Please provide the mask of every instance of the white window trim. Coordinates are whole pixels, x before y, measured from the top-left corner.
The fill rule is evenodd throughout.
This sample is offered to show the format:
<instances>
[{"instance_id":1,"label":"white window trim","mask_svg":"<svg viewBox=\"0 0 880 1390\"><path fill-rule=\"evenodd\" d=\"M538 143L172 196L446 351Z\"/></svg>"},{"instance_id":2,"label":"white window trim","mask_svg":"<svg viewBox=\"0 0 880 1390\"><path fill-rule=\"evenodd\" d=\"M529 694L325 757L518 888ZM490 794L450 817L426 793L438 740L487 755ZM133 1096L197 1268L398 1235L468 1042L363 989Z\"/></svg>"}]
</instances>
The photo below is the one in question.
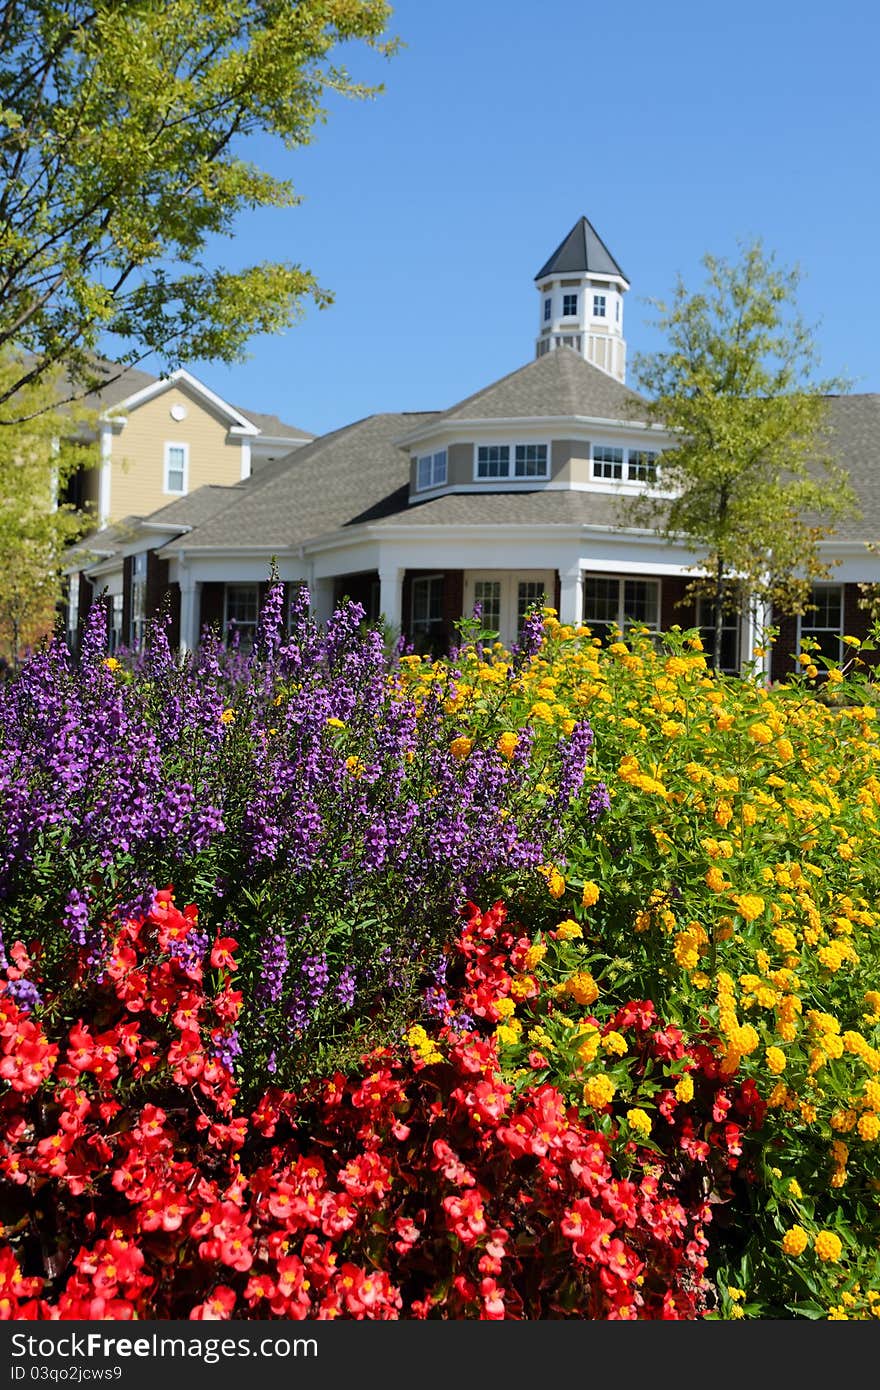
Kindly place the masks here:
<instances>
[{"instance_id":1,"label":"white window trim","mask_svg":"<svg viewBox=\"0 0 880 1390\"><path fill-rule=\"evenodd\" d=\"M442 621L442 599L445 576L443 572L434 573L414 576L411 583L410 596L410 626L414 634L418 623L420 631L426 630L432 623ZM424 618L415 618L415 600L416 586L421 585L431 586L439 583L441 596L441 615L440 619Z\"/></svg>"},{"instance_id":2,"label":"white window trim","mask_svg":"<svg viewBox=\"0 0 880 1390\"><path fill-rule=\"evenodd\" d=\"M224 585L224 612L223 635L224 643L228 643L230 638L230 622L233 621L230 616L230 588L253 588L256 592L256 605L255 618L253 624L253 635L256 639L260 615L260 599L259 582L247 580L229 580ZM238 631L242 631L242 625L237 622ZM243 625L250 628L251 623Z\"/></svg>"},{"instance_id":3,"label":"white window trim","mask_svg":"<svg viewBox=\"0 0 880 1390\"><path fill-rule=\"evenodd\" d=\"M164 447L164 458L163 491L166 495L177 496L183 496L188 492L189 476L189 444L178 441L166 441ZM169 488L170 454L171 449L183 451L183 486L181 490Z\"/></svg>"},{"instance_id":4,"label":"white window trim","mask_svg":"<svg viewBox=\"0 0 880 1390\"><path fill-rule=\"evenodd\" d=\"M563 292L562 297L560 320L578 320L580 317L580 308L578 302L583 291L579 290ZM565 302L566 298L574 298L576 302L576 307L573 313L566 312L565 307Z\"/></svg>"},{"instance_id":5,"label":"white window trim","mask_svg":"<svg viewBox=\"0 0 880 1390\"><path fill-rule=\"evenodd\" d=\"M500 639L506 647L518 639L518 591L520 582L533 582L542 584L548 603L552 604L556 578L555 570L528 569L523 571L474 569L465 571L464 588L465 612L471 614L476 595L476 585L481 582L500 582Z\"/></svg>"},{"instance_id":6,"label":"white window trim","mask_svg":"<svg viewBox=\"0 0 880 1390\"><path fill-rule=\"evenodd\" d=\"M483 487L489 484L503 483L521 486L526 486L548 481L552 474L552 442L548 440L484 440L473 445L473 482ZM515 474L516 460L516 448L529 446L545 447L546 452L546 466L545 473L519 477ZM480 448L507 448L509 452L509 471L507 475L501 475L493 477L484 477L479 474L479 452Z\"/></svg>"},{"instance_id":7,"label":"white window trim","mask_svg":"<svg viewBox=\"0 0 880 1390\"><path fill-rule=\"evenodd\" d=\"M593 292L593 304L591 317L594 321L607 323L609 318L608 311L608 296L605 292ZM601 299L603 303L603 313L598 313L596 309L596 300Z\"/></svg>"},{"instance_id":8,"label":"white window trim","mask_svg":"<svg viewBox=\"0 0 880 1390\"><path fill-rule=\"evenodd\" d=\"M812 590L822 589L838 591L840 596L840 622L837 628L820 626L813 620L816 615L810 614L800 614L797 618L797 650L801 651L802 639L802 632L806 631L808 636L820 632L835 633L841 640L844 634L845 614L845 583L818 583L811 586Z\"/></svg>"},{"instance_id":9,"label":"white window trim","mask_svg":"<svg viewBox=\"0 0 880 1390\"><path fill-rule=\"evenodd\" d=\"M623 445L603 440L590 441L590 481L632 491L648 488L656 489L660 486L661 466L661 451L644 447L643 445L635 446ZM621 470L621 477L610 477L597 473L596 465L602 461L596 459L596 450L614 449L622 451ZM633 478L629 478L630 455L653 454L656 472L654 480Z\"/></svg>"},{"instance_id":10,"label":"white window trim","mask_svg":"<svg viewBox=\"0 0 880 1390\"><path fill-rule=\"evenodd\" d=\"M585 626L602 623L613 622L625 632L624 623L625 616L624 607L625 586L627 582L637 582L655 585L657 593L657 616L655 625L643 621L639 624L645 626L649 632L658 633L662 630L663 581L661 577L641 574L620 574L598 571L584 570L581 575L582 589L582 621ZM617 616L613 619L601 619L588 616L586 582L591 579L614 580L618 585L618 593Z\"/></svg>"},{"instance_id":11,"label":"white window trim","mask_svg":"<svg viewBox=\"0 0 880 1390\"><path fill-rule=\"evenodd\" d=\"M446 486L448 481L448 451L446 447L431 452L415 456L415 492L427 492L440 487ZM427 459L431 460L432 481L422 486L419 481L419 474L420 464ZM441 480L435 481L433 477L436 460L442 455L443 461L443 475Z\"/></svg>"}]
</instances>

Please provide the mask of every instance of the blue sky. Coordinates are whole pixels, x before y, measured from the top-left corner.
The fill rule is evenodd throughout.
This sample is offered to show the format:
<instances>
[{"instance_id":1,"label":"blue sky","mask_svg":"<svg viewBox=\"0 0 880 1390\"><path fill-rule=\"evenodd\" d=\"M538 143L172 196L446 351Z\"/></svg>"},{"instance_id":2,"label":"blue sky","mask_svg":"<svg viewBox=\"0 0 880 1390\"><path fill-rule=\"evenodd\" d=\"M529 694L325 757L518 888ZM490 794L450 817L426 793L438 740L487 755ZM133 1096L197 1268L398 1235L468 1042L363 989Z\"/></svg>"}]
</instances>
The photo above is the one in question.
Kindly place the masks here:
<instances>
[{"instance_id":1,"label":"blue sky","mask_svg":"<svg viewBox=\"0 0 880 1390\"><path fill-rule=\"evenodd\" d=\"M782 0L743 0L735 7L708 5L705 0L592 5L582 0L397 0L391 27L406 46L388 63L354 44L343 55L355 78L385 82L385 92L369 103L333 100L311 146L290 152L265 139L252 143L252 158L293 181L304 201L298 208L245 214L219 255L230 267L265 258L289 259L309 268L336 297L331 309L313 309L287 334L255 338L246 364L191 363L192 369L223 397L319 433L376 411L444 408L532 358L538 311L532 276L582 213L587 215L631 280L624 320L630 355L660 346L647 299L668 296L678 275L697 285L705 251L735 259L738 242L760 237L781 264L803 270L798 305L815 330L823 375L848 377L856 391L880 391L880 178L876 73L880 12L869 0L840 0L832 7Z\"/></svg>"}]
</instances>

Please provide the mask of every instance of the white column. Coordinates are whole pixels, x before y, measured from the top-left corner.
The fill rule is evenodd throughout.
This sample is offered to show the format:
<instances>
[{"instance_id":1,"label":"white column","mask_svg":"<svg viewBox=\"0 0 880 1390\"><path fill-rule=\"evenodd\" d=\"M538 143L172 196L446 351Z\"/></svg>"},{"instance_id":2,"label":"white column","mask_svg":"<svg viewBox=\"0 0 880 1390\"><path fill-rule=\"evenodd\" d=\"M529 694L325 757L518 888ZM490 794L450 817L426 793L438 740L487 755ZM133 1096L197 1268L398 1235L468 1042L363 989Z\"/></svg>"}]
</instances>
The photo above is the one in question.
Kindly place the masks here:
<instances>
[{"instance_id":1,"label":"white column","mask_svg":"<svg viewBox=\"0 0 880 1390\"><path fill-rule=\"evenodd\" d=\"M764 634L771 622L771 612L770 605L763 601L750 599L742 620L741 631L743 644L742 661L743 666L755 660L755 674L769 681L770 669L771 649L766 647L764 655L756 658L753 654L755 648L764 645Z\"/></svg>"},{"instance_id":2,"label":"white column","mask_svg":"<svg viewBox=\"0 0 880 1390\"><path fill-rule=\"evenodd\" d=\"M240 460L240 476L241 480L245 480L251 476L252 469L251 448L251 442L249 438L242 438L240 442L241 457Z\"/></svg>"},{"instance_id":3,"label":"white column","mask_svg":"<svg viewBox=\"0 0 880 1390\"><path fill-rule=\"evenodd\" d=\"M110 517L111 497L111 466L112 444L112 426L110 422L102 421L100 425L100 454L101 460L99 482L99 528L103 529L108 525Z\"/></svg>"},{"instance_id":4,"label":"white column","mask_svg":"<svg viewBox=\"0 0 880 1390\"><path fill-rule=\"evenodd\" d=\"M402 592L404 569L396 564L388 564L379 566L380 592L379 608L385 622L395 636L400 633L402 622Z\"/></svg>"},{"instance_id":5,"label":"white column","mask_svg":"<svg viewBox=\"0 0 880 1390\"><path fill-rule=\"evenodd\" d=\"M201 585L197 584L191 571L181 565L178 570L181 595L180 616L180 651L185 652L193 651L198 647L200 634L200 593Z\"/></svg>"},{"instance_id":6,"label":"white column","mask_svg":"<svg viewBox=\"0 0 880 1390\"><path fill-rule=\"evenodd\" d=\"M312 614L319 623L326 623L332 615L334 604L334 580L332 576L312 580L309 586Z\"/></svg>"},{"instance_id":7,"label":"white column","mask_svg":"<svg viewBox=\"0 0 880 1390\"><path fill-rule=\"evenodd\" d=\"M565 625L576 626L580 624L582 616L582 602L581 571L579 566L565 570L560 570L560 602L559 621Z\"/></svg>"}]
</instances>

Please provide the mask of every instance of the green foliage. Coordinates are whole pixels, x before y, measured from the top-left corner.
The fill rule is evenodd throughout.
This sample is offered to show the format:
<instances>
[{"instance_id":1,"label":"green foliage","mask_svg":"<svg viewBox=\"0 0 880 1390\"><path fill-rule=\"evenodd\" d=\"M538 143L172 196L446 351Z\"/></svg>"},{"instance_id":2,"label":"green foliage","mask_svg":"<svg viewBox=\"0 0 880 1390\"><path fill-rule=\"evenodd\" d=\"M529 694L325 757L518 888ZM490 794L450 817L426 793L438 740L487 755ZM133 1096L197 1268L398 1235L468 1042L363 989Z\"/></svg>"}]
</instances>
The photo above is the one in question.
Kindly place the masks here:
<instances>
[{"instance_id":1,"label":"green foliage","mask_svg":"<svg viewBox=\"0 0 880 1390\"><path fill-rule=\"evenodd\" d=\"M97 448L84 434L88 419L85 412L59 414L54 405L58 390L51 379L23 388L18 399L30 418L26 427L13 431L0 431L0 654L16 666L23 647L34 642L51 628L62 585L61 560L64 548L83 534L88 519L69 505L57 502L75 471L97 463ZM0 390L21 371L21 361L9 356L0 361Z\"/></svg>"},{"instance_id":2,"label":"green foliage","mask_svg":"<svg viewBox=\"0 0 880 1390\"><path fill-rule=\"evenodd\" d=\"M640 497L631 506L632 517L657 528L668 541L686 540L702 554L688 597L703 595L712 600L718 648L714 655L719 666L721 611L730 607L740 612L747 596L788 613L804 612L811 584L830 575L818 552L818 541L831 533L833 520L854 510L854 498L845 474L829 457L823 432L827 404L822 396L844 384L815 379L816 352L813 333L795 310L799 271L783 271L756 243L744 248L737 265L707 254L705 288L690 293L679 278L671 303L655 302L667 346L636 360L636 376L649 397L651 418L679 434L682 441L662 455L662 497Z\"/></svg>"},{"instance_id":3,"label":"green foliage","mask_svg":"<svg viewBox=\"0 0 880 1390\"><path fill-rule=\"evenodd\" d=\"M22 402L18 392L57 364L67 369L71 398L98 385L93 356L102 338L122 340L118 360L129 363L155 351L169 370L191 359L241 360L245 344L253 333L279 331L295 320L308 296L321 308L331 300L310 272L292 263L263 263L235 271L209 266L205 255L213 236L232 236L237 215L246 208L292 206L299 200L290 183L274 177L242 157L247 136L264 133L293 148L310 142L327 91L364 98L379 90L355 83L332 59L335 48L357 38L388 55L395 45L381 40L390 12L385 0L4 0L0 8L0 343L30 354L0 390L0 424L30 419L34 402Z\"/></svg>"}]
</instances>

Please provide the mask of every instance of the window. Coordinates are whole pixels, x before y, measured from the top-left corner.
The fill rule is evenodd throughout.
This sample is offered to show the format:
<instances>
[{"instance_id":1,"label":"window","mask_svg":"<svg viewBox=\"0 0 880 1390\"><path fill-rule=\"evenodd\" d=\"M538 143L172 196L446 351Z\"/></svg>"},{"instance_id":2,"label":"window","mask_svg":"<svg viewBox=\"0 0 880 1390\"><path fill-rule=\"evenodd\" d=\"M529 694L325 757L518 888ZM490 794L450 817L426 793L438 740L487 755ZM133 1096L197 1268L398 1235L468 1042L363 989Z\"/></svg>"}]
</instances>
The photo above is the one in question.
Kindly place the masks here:
<instances>
[{"instance_id":1,"label":"window","mask_svg":"<svg viewBox=\"0 0 880 1390\"><path fill-rule=\"evenodd\" d=\"M593 299L593 316L604 318L606 315L606 296L603 294L594 294Z\"/></svg>"},{"instance_id":2,"label":"window","mask_svg":"<svg viewBox=\"0 0 880 1390\"><path fill-rule=\"evenodd\" d=\"M545 587L541 581L519 581L517 599L517 632L521 631L525 616L528 610L535 605L543 606L547 603Z\"/></svg>"},{"instance_id":3,"label":"window","mask_svg":"<svg viewBox=\"0 0 880 1390\"><path fill-rule=\"evenodd\" d=\"M477 468L478 478L496 478L509 476L510 452L509 446L494 445L490 446L478 446Z\"/></svg>"},{"instance_id":4,"label":"window","mask_svg":"<svg viewBox=\"0 0 880 1390\"><path fill-rule=\"evenodd\" d=\"M414 578L412 584L411 624L413 644L417 652L423 652L431 649L435 644L442 645L445 637L443 618L443 589L444 581L442 575L431 575Z\"/></svg>"},{"instance_id":5,"label":"window","mask_svg":"<svg viewBox=\"0 0 880 1390\"><path fill-rule=\"evenodd\" d=\"M593 467L593 477L606 479L621 480L623 475L623 458L624 452L622 447L594 446L592 451Z\"/></svg>"},{"instance_id":6,"label":"window","mask_svg":"<svg viewBox=\"0 0 880 1390\"><path fill-rule=\"evenodd\" d=\"M69 579L67 613L68 644L72 647L76 644L79 621L79 600L80 578L79 573L71 574Z\"/></svg>"},{"instance_id":7,"label":"window","mask_svg":"<svg viewBox=\"0 0 880 1390\"><path fill-rule=\"evenodd\" d=\"M543 478L548 476L547 459L547 444L525 444L515 446L515 477L520 478Z\"/></svg>"},{"instance_id":8,"label":"window","mask_svg":"<svg viewBox=\"0 0 880 1390\"><path fill-rule=\"evenodd\" d=\"M447 454L445 449L432 454L417 458L417 490L423 490L445 484L447 480Z\"/></svg>"},{"instance_id":9,"label":"window","mask_svg":"<svg viewBox=\"0 0 880 1390\"><path fill-rule=\"evenodd\" d=\"M552 299L548 297L544 299L543 314L543 319L545 323L549 322L551 320L552 306Z\"/></svg>"},{"instance_id":10,"label":"window","mask_svg":"<svg viewBox=\"0 0 880 1390\"><path fill-rule=\"evenodd\" d=\"M225 616L224 631L230 641L237 635L238 640L237 644L240 650L250 651L253 646L256 635L259 611L259 584L226 584L225 589Z\"/></svg>"},{"instance_id":11,"label":"window","mask_svg":"<svg viewBox=\"0 0 880 1390\"><path fill-rule=\"evenodd\" d=\"M621 302L619 296L615 301L615 319L618 324L620 322L620 318Z\"/></svg>"},{"instance_id":12,"label":"window","mask_svg":"<svg viewBox=\"0 0 880 1390\"><path fill-rule=\"evenodd\" d=\"M188 445L167 443L165 444L164 492L182 494L187 491L188 453Z\"/></svg>"},{"instance_id":13,"label":"window","mask_svg":"<svg viewBox=\"0 0 880 1390\"><path fill-rule=\"evenodd\" d=\"M629 450L627 460L627 480L632 481L655 483L657 479L657 453L639 450Z\"/></svg>"},{"instance_id":14,"label":"window","mask_svg":"<svg viewBox=\"0 0 880 1390\"><path fill-rule=\"evenodd\" d=\"M481 621L484 628L494 631L500 631L501 623L501 581L476 581L474 588L474 596L475 604L479 604L481 608Z\"/></svg>"},{"instance_id":15,"label":"window","mask_svg":"<svg viewBox=\"0 0 880 1390\"><path fill-rule=\"evenodd\" d=\"M147 555L146 551L132 556L130 617L129 632L129 645L134 650L139 649L144 637L146 621Z\"/></svg>"},{"instance_id":16,"label":"window","mask_svg":"<svg viewBox=\"0 0 880 1390\"><path fill-rule=\"evenodd\" d=\"M721 661L720 666L721 671L730 674L738 674L740 670L740 619L735 609L726 605L722 611ZM707 663L711 666L713 658L715 643L714 605L711 599L704 596L697 600L697 621Z\"/></svg>"},{"instance_id":17,"label":"window","mask_svg":"<svg viewBox=\"0 0 880 1390\"><path fill-rule=\"evenodd\" d=\"M514 478L518 480L549 478L549 445L544 443L477 445L476 454L476 479Z\"/></svg>"},{"instance_id":18,"label":"window","mask_svg":"<svg viewBox=\"0 0 880 1390\"><path fill-rule=\"evenodd\" d=\"M575 293L567 293L563 295L563 317L576 317L578 312L578 295Z\"/></svg>"},{"instance_id":19,"label":"window","mask_svg":"<svg viewBox=\"0 0 880 1390\"><path fill-rule=\"evenodd\" d=\"M799 645L803 645L804 639L810 639L818 643L822 655L835 662L840 661L841 651L840 639L843 631L843 588L838 585L817 585L812 587L807 611L799 618Z\"/></svg>"},{"instance_id":20,"label":"window","mask_svg":"<svg viewBox=\"0 0 880 1390\"><path fill-rule=\"evenodd\" d=\"M123 597L121 593L112 596L110 607L108 633L108 646L111 654L115 653L122 644L123 640Z\"/></svg>"},{"instance_id":21,"label":"window","mask_svg":"<svg viewBox=\"0 0 880 1390\"><path fill-rule=\"evenodd\" d=\"M542 339L537 344L537 357L541 357L547 353L550 349L550 342L546 339Z\"/></svg>"},{"instance_id":22,"label":"window","mask_svg":"<svg viewBox=\"0 0 880 1390\"><path fill-rule=\"evenodd\" d=\"M659 630L659 608L660 588L658 580L585 575L583 582L583 620L593 631L594 635L607 639L613 626L624 631L635 625L644 626L654 631Z\"/></svg>"}]
</instances>

